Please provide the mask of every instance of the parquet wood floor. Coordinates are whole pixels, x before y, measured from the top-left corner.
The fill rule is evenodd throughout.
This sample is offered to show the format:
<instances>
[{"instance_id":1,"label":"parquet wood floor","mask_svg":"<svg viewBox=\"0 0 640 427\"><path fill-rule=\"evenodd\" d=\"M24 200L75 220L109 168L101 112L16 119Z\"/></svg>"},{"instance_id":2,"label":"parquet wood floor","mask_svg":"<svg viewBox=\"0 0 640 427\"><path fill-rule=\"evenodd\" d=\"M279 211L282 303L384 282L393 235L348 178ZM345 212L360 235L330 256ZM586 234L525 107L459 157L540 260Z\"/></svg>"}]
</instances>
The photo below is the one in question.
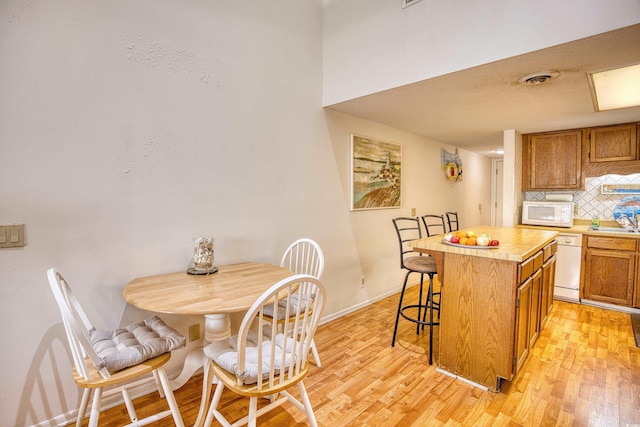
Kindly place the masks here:
<instances>
[{"instance_id":1,"label":"parquet wood floor","mask_svg":"<svg viewBox=\"0 0 640 427\"><path fill-rule=\"evenodd\" d=\"M390 347L398 295L394 295L370 306L321 326L315 338L323 363L321 370L312 365L305 382L320 426L355 426L640 426L640 348L636 348L629 314L558 301L526 364L516 380L506 384L499 394L487 392L437 372L427 361L428 334L415 335L415 324L401 320L396 347ZM197 375L175 393L186 425L193 425L197 414L203 375ZM306 426L306 417L289 403L258 419L261 426ZM225 390L222 401L226 414L245 415L248 401ZM104 411L100 425L112 426L125 424L128 420L124 406ZM149 407L167 404L154 394L136 400L140 416ZM152 425L173 426L170 418Z\"/></svg>"}]
</instances>

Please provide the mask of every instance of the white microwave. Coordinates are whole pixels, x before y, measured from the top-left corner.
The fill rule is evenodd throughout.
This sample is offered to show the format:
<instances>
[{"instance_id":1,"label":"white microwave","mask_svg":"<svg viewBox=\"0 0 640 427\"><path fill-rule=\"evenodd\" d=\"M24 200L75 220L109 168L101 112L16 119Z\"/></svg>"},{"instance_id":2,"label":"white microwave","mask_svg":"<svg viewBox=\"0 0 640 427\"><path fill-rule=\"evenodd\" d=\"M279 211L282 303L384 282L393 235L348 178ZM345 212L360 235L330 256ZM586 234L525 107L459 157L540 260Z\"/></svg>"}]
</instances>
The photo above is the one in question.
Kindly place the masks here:
<instances>
[{"instance_id":1,"label":"white microwave","mask_svg":"<svg viewBox=\"0 0 640 427\"><path fill-rule=\"evenodd\" d=\"M524 201L522 211L522 224L539 225L558 227L573 227L574 203L564 201L560 202L544 201Z\"/></svg>"}]
</instances>

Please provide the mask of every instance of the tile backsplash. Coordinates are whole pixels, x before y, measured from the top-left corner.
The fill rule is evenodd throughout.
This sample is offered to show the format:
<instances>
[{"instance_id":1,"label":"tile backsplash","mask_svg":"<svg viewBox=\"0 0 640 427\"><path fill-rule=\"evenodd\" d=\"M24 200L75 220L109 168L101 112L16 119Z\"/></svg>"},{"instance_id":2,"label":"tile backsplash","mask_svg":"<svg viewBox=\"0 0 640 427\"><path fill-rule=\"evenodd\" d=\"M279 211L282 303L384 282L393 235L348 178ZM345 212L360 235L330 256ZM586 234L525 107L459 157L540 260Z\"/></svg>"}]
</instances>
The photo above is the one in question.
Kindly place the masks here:
<instances>
[{"instance_id":1,"label":"tile backsplash","mask_svg":"<svg viewBox=\"0 0 640 427\"><path fill-rule=\"evenodd\" d=\"M546 194L556 193L573 194L574 198L574 202L578 205L578 212L575 216L576 219L590 219L597 214L602 220L613 220L613 208L620 200L629 195L625 194L601 194L601 184L640 184L640 173L636 174L624 175L606 175L599 177L587 177L585 180L585 191L565 191L531 192L524 192L524 200L528 201L537 200L544 200Z\"/></svg>"}]
</instances>

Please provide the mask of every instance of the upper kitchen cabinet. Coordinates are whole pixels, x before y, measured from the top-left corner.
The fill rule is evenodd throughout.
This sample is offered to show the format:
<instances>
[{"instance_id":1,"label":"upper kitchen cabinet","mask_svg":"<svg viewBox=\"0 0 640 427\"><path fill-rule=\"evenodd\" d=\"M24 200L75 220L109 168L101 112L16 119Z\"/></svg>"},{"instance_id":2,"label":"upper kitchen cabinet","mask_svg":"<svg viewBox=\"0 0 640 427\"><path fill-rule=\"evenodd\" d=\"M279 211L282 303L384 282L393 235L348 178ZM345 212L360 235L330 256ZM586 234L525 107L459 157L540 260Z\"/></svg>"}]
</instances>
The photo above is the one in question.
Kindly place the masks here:
<instances>
[{"instance_id":1,"label":"upper kitchen cabinet","mask_svg":"<svg viewBox=\"0 0 640 427\"><path fill-rule=\"evenodd\" d=\"M584 182L583 165L585 158L582 141L586 141L586 129L573 130L523 135L523 180L522 185L524 191L551 190L579 190L584 188Z\"/></svg>"},{"instance_id":2,"label":"upper kitchen cabinet","mask_svg":"<svg viewBox=\"0 0 640 427\"><path fill-rule=\"evenodd\" d=\"M585 167L585 176L599 176L610 173L621 174L637 173L640 169L640 142L638 139L638 123L631 123L609 126L596 127L588 129L589 149L588 158Z\"/></svg>"}]
</instances>

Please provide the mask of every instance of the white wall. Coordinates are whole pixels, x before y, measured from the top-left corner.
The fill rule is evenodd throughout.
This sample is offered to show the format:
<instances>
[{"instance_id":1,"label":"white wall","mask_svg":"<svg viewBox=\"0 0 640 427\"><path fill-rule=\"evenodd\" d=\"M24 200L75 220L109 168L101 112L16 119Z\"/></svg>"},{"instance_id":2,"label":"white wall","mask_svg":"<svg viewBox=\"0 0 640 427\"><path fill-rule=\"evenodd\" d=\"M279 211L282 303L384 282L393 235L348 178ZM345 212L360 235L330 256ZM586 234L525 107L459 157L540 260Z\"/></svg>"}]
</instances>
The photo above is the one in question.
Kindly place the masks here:
<instances>
[{"instance_id":1,"label":"white wall","mask_svg":"<svg viewBox=\"0 0 640 427\"><path fill-rule=\"evenodd\" d=\"M399 251L396 236L391 218L411 215L411 208L416 208L416 215L443 214L447 211L458 211L462 228L483 224L490 225L491 171L491 158L460 149L459 153L463 162L464 180L457 182L448 181L441 165L441 148L454 152L454 148L429 139L331 110L324 109L343 190L342 203L350 204L350 133L402 144L402 207L398 209L370 210L350 212L349 217L362 271L365 278L365 287L361 289L351 289L351 298L354 303L376 299L380 296L398 292L405 274L399 269ZM477 207L482 204L482 213Z\"/></svg>"},{"instance_id":2,"label":"white wall","mask_svg":"<svg viewBox=\"0 0 640 427\"><path fill-rule=\"evenodd\" d=\"M453 1L424 0L402 10L400 0L324 0L324 106L395 87L594 35L640 22L640 3L636 0L540 0L533 2L523 0Z\"/></svg>"},{"instance_id":3,"label":"white wall","mask_svg":"<svg viewBox=\"0 0 640 427\"><path fill-rule=\"evenodd\" d=\"M142 314L126 308L120 291L134 277L186 269L192 253L192 237L215 235L216 264L251 260L277 263L289 242L304 235L318 240L326 254L325 282L329 291L328 314L351 306L353 289L359 287L360 267L349 214L321 106L322 80L321 48L322 14L321 1L238 2L123 0L100 2L8 0L0 3L0 160L0 224L26 223L26 247L0 250L0 318L3 349L0 358L0 426L27 426L74 409L79 395L70 377L70 360L65 348L62 326L46 281L46 269L54 265L68 278L98 327L113 326ZM201 319L167 319L187 335L187 325Z\"/></svg>"}]
</instances>

